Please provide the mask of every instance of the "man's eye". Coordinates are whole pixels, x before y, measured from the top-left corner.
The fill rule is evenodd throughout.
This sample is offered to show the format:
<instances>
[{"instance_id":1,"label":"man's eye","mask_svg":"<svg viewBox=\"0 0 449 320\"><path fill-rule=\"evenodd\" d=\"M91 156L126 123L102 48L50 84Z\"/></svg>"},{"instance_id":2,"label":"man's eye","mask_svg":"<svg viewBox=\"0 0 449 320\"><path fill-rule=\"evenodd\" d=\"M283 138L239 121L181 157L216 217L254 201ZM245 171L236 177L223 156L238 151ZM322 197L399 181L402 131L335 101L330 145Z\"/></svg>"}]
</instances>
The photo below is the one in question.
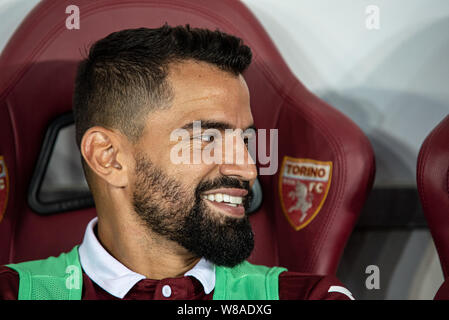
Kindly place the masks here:
<instances>
[{"instance_id":1,"label":"man's eye","mask_svg":"<svg viewBox=\"0 0 449 320\"><path fill-rule=\"evenodd\" d=\"M248 146L249 142L256 137L253 135L245 135L243 138L245 145Z\"/></svg>"},{"instance_id":2,"label":"man's eye","mask_svg":"<svg viewBox=\"0 0 449 320\"><path fill-rule=\"evenodd\" d=\"M202 135L201 138L201 140L205 142L213 142L215 138L214 135L204 134L206 135Z\"/></svg>"}]
</instances>

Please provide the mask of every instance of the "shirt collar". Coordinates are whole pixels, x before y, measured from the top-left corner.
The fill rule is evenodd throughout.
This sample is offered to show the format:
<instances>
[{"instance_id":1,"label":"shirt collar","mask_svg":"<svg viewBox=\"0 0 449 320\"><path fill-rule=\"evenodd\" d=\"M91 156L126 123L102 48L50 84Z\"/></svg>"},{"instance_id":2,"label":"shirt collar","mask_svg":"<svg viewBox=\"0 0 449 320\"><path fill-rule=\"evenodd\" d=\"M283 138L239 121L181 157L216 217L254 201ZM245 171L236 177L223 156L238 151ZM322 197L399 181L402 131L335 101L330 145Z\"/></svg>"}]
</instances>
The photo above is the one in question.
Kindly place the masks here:
<instances>
[{"instance_id":1,"label":"shirt collar","mask_svg":"<svg viewBox=\"0 0 449 320\"><path fill-rule=\"evenodd\" d=\"M128 293L135 284L146 277L129 269L109 254L100 243L94 233L94 228L97 222L98 218L96 217L89 222L86 229L83 241L79 247L79 255L81 265L84 271L89 277L93 281L110 294L121 299ZM183 275L186 276L191 276L197 279L203 286L205 293L208 294L215 288L215 265L203 258L192 268Z\"/></svg>"}]
</instances>

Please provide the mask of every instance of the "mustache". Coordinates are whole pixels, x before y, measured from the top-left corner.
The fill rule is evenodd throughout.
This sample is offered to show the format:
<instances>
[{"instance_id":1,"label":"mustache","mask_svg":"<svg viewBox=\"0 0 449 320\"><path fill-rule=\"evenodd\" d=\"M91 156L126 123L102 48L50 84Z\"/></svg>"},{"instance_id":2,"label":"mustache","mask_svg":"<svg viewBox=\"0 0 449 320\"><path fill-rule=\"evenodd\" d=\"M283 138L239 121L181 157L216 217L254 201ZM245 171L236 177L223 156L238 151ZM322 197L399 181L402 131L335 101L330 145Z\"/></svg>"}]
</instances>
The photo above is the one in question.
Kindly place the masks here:
<instances>
[{"instance_id":1,"label":"mustache","mask_svg":"<svg viewBox=\"0 0 449 320\"><path fill-rule=\"evenodd\" d=\"M248 181L242 181L238 179L225 176L223 176L213 180L201 182L197 187L195 193L197 200L201 202L201 194L205 192L213 189L224 188L236 188L248 190L248 194L243 198L243 205L246 211L248 211L253 197L253 193Z\"/></svg>"}]
</instances>

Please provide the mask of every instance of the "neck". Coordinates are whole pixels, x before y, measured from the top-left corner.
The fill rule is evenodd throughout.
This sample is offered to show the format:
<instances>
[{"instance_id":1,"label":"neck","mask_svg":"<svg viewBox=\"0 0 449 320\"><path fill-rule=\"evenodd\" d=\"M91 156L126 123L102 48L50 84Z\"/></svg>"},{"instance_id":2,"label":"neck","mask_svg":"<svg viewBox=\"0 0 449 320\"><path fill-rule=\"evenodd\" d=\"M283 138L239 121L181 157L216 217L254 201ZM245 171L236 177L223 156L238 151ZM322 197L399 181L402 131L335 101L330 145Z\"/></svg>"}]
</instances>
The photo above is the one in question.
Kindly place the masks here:
<instances>
[{"instance_id":1,"label":"neck","mask_svg":"<svg viewBox=\"0 0 449 320\"><path fill-rule=\"evenodd\" d=\"M200 259L189 252L178 244L153 233L129 210L127 215L122 212L113 214L111 210L105 215L101 214L101 210L97 207L98 216L97 237L102 246L116 259L129 269L137 273L144 275L146 278L158 280L168 278L174 278L182 276L196 265Z\"/></svg>"}]
</instances>

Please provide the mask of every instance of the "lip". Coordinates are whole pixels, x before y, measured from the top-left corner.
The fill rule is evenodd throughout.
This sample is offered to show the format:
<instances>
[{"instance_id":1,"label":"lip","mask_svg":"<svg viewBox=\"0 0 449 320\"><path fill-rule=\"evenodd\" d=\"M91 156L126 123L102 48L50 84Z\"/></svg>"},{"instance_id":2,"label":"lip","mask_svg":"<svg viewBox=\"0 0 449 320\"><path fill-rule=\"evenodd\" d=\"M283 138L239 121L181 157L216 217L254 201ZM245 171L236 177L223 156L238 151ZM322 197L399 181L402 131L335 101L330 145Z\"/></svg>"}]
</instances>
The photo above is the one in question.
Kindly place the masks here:
<instances>
[{"instance_id":1,"label":"lip","mask_svg":"<svg viewBox=\"0 0 449 320\"><path fill-rule=\"evenodd\" d=\"M227 195L234 196L243 197L247 195L248 193L248 191L244 189L234 188L221 188L219 189L214 189L203 193L203 195L213 194L218 193L229 194Z\"/></svg>"},{"instance_id":2,"label":"lip","mask_svg":"<svg viewBox=\"0 0 449 320\"><path fill-rule=\"evenodd\" d=\"M204 200L210 205L219 210L223 212L227 215L229 216L241 218L245 215L245 209L243 205L241 204L234 207L227 205L223 202L219 203L220 202L211 201L207 199L202 199Z\"/></svg>"}]
</instances>

